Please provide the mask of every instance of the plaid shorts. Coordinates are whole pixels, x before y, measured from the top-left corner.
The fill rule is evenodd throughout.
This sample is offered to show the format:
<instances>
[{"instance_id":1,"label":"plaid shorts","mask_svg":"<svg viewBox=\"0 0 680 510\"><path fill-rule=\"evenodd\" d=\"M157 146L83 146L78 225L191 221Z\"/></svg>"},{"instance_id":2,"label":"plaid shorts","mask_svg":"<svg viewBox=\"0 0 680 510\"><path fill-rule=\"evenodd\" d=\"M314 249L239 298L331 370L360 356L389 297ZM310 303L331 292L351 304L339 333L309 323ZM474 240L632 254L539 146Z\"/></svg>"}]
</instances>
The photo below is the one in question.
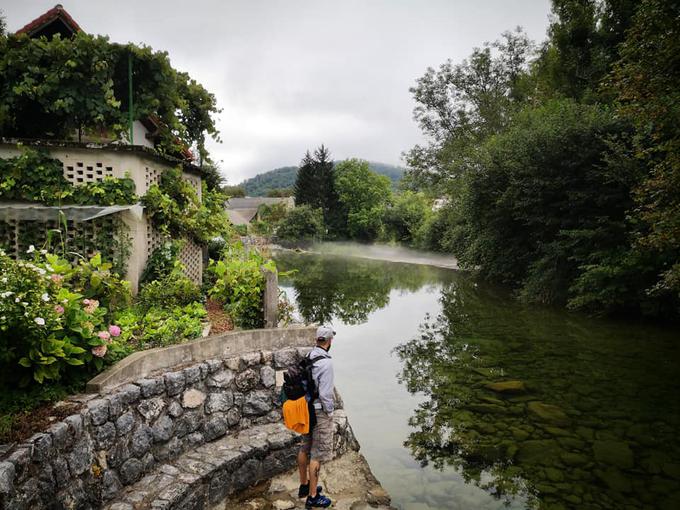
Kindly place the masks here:
<instances>
[{"instance_id":1,"label":"plaid shorts","mask_svg":"<svg viewBox=\"0 0 680 510\"><path fill-rule=\"evenodd\" d=\"M333 445L334 425L333 418L321 410L316 410L316 414L317 422L311 434L307 434L303 436L303 441L300 450L312 458L321 462L326 462L332 460L333 454Z\"/></svg>"}]
</instances>

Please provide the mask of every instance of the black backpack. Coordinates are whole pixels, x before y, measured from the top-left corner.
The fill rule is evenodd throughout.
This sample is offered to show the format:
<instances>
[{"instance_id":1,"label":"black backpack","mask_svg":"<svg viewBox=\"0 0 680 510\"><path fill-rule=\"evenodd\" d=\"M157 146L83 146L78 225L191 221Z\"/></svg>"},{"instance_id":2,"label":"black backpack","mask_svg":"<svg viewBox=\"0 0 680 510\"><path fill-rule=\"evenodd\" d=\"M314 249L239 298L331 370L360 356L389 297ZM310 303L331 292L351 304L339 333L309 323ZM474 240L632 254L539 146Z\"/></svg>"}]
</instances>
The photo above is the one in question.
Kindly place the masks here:
<instances>
[{"instance_id":1,"label":"black backpack","mask_svg":"<svg viewBox=\"0 0 680 510\"><path fill-rule=\"evenodd\" d=\"M296 400L306 395L310 397L309 403L318 397L318 389L312 375L312 368L315 363L321 359L328 358L322 355L312 358L305 356L296 365L290 366L284 376L283 390L287 399L292 400Z\"/></svg>"}]
</instances>

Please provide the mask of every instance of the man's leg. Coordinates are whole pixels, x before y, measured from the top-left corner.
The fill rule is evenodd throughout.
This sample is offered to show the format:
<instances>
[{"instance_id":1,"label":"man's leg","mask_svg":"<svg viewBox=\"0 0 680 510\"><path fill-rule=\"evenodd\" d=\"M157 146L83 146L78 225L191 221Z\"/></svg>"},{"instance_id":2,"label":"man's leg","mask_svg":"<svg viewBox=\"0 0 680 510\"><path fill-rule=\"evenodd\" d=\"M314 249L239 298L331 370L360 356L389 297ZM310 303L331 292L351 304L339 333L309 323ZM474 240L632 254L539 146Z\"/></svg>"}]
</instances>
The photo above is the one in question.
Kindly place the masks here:
<instances>
[{"instance_id":1,"label":"man's leg","mask_svg":"<svg viewBox=\"0 0 680 510\"><path fill-rule=\"evenodd\" d=\"M317 494L317 489L318 481L320 470L320 462L313 457L309 463L309 475L310 497L314 498Z\"/></svg>"},{"instance_id":2,"label":"man's leg","mask_svg":"<svg viewBox=\"0 0 680 510\"><path fill-rule=\"evenodd\" d=\"M299 471L300 481L300 485L307 485L309 479L308 472L309 462L307 453L302 449L298 451L297 460Z\"/></svg>"}]
</instances>

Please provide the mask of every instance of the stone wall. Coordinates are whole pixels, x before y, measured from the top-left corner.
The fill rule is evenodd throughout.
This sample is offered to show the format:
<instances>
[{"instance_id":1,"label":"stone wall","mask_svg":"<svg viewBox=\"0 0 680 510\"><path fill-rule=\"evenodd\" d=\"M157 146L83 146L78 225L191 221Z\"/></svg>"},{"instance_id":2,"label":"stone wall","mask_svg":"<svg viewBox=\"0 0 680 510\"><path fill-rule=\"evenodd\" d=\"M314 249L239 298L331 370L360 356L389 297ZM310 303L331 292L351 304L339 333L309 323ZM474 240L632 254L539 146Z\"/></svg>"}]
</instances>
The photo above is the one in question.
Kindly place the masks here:
<instances>
[{"instance_id":1,"label":"stone wall","mask_svg":"<svg viewBox=\"0 0 680 510\"><path fill-rule=\"evenodd\" d=\"M105 394L78 396L69 400L82 405L80 411L54 424L46 431L36 434L22 444L16 445L0 459L0 508L15 509L66 508L98 508L113 500L148 473L203 445L231 435L235 436L250 428L281 421L277 379L281 379L279 371L296 362L310 348L289 348L276 351L258 351L222 359L212 359L162 373L157 373L118 387ZM339 451L359 448L344 415L340 413L344 422L340 424L336 445ZM240 480L240 485L248 485L249 480Z\"/></svg>"}]
</instances>

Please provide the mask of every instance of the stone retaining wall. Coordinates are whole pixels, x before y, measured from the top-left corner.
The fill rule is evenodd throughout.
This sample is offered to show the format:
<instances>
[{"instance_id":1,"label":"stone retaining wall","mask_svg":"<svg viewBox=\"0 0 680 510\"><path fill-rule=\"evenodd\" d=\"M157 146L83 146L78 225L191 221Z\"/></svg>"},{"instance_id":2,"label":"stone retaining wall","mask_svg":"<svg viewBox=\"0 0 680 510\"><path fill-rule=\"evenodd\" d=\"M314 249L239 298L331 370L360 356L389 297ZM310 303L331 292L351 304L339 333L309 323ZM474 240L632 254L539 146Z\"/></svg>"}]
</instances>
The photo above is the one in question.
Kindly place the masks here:
<instances>
[{"instance_id":1,"label":"stone retaining wall","mask_svg":"<svg viewBox=\"0 0 680 510\"><path fill-rule=\"evenodd\" d=\"M290 366L310 349L297 347L274 351L258 351L222 359L211 359L170 371L149 376L121 386L104 395L88 395L75 397L69 400L82 406L81 410L54 424L46 431L36 434L22 444L16 445L0 459L0 508L15 509L68 508L98 508L116 497L125 487L135 483L158 467L201 445L255 426L279 422L281 417L278 401L277 372ZM359 448L347 423L338 440L338 446Z\"/></svg>"}]
</instances>

